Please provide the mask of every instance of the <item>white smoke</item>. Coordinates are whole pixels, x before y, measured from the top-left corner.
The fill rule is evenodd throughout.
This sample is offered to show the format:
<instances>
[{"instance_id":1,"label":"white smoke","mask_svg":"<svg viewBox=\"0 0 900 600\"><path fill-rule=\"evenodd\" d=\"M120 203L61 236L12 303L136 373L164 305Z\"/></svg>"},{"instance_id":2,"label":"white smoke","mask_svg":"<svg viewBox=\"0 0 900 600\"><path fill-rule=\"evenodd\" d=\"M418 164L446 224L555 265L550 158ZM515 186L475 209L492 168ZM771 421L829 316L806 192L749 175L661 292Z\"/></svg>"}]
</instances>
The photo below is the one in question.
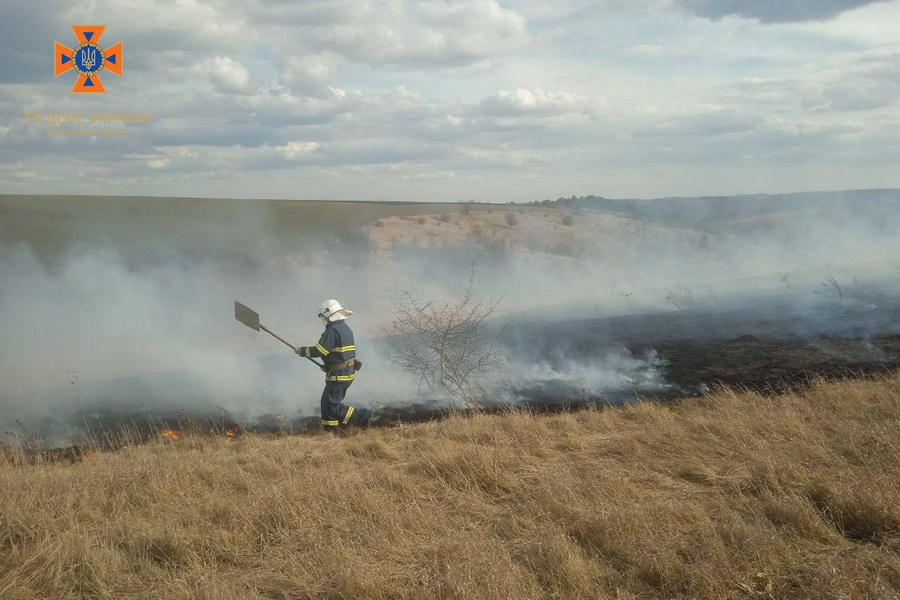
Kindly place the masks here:
<instances>
[{"instance_id":1,"label":"white smoke","mask_svg":"<svg viewBox=\"0 0 900 600\"><path fill-rule=\"evenodd\" d=\"M555 360L543 360L513 368L509 376L503 379L503 385L494 387L494 394L512 403L528 403L536 400L564 402L595 402L600 399L607 401L620 401L629 397L633 399L643 394L667 392L673 389L673 385L665 380L665 371L668 361L652 349L636 356L625 348L613 346L597 357L580 357L571 354L555 356Z\"/></svg>"},{"instance_id":2,"label":"white smoke","mask_svg":"<svg viewBox=\"0 0 900 600\"><path fill-rule=\"evenodd\" d=\"M39 256L27 245L0 246L0 314L4 315L0 351L0 432L20 433L43 426L55 430L60 441L85 413L112 410L134 415L183 410L210 413L223 410L250 421L274 414L317 416L323 374L268 335L251 331L233 320L232 303L235 299L260 312L262 323L298 345L314 345L322 329L315 312L324 298L335 297L356 312L351 320L364 368L351 388L347 400L362 407L406 406L424 401L446 402L440 391L418 389L417 383L395 371L386 358L387 346L378 339L391 318L391 300L399 290L416 287L426 299L457 295L472 257L482 254L475 292L482 298L503 296L497 320L533 325L531 338L511 340L509 370L481 385L501 401L517 402L536 391L589 398L670 390L664 358L650 352L634 356L614 339L597 341L609 347L585 360L577 350L540 337L557 322L613 315L638 315L655 311L713 310L760 295L774 296L808 321L811 331L828 331L830 315L816 307L836 305L845 311L883 311L882 296L896 294L900 280L893 257L900 256L899 210L858 217L850 203L826 216L796 214L747 230L662 235L663 227L612 239L584 239L577 255L522 253L472 244L426 251L413 247L388 255L352 248L345 251L308 245L287 249L273 232L271 218L251 215L238 226L251 232L225 245L230 251L146 248L143 252L122 252L103 242L104 226L96 225L55 257ZM180 224L180 240L212 236L208 222Z\"/></svg>"}]
</instances>

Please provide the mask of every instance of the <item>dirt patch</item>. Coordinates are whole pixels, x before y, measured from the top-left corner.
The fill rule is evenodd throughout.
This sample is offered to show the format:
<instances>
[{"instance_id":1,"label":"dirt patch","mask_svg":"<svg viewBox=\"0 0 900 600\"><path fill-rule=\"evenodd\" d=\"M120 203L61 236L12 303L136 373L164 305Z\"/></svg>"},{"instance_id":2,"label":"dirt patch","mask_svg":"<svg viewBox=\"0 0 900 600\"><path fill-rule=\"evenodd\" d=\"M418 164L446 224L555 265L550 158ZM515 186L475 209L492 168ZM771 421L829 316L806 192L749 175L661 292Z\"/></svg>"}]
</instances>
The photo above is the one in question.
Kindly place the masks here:
<instances>
[{"instance_id":1,"label":"dirt patch","mask_svg":"<svg viewBox=\"0 0 900 600\"><path fill-rule=\"evenodd\" d=\"M462 247L474 244L488 250L501 250L520 254L535 253L573 257L589 254L614 259L623 257L630 248L649 241L694 246L703 242L703 235L692 230L653 226L636 219L591 212L580 214L551 209L530 208L526 210L472 210L468 212L389 217L377 220L366 230L377 252L388 253L405 247L420 248Z\"/></svg>"}]
</instances>

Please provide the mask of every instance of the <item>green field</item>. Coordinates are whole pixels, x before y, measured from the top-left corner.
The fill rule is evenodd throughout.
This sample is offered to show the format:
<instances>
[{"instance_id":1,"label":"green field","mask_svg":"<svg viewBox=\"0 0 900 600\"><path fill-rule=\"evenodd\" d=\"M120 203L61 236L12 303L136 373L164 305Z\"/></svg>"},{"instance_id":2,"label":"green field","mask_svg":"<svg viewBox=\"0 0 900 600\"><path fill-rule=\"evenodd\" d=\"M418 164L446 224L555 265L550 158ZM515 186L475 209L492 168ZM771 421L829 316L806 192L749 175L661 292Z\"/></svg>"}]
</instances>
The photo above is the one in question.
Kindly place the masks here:
<instances>
[{"instance_id":1,"label":"green field","mask_svg":"<svg viewBox=\"0 0 900 600\"><path fill-rule=\"evenodd\" d=\"M273 254L305 249L330 240L342 241L354 238L358 229L382 218L441 213L458 213L480 210L533 210L522 206L463 203L356 202L295 200L248 200L158 197L0 195L0 240L6 246L25 242L43 257L55 256L72 246L81 244L115 248L126 254L166 248L232 252L250 248Z\"/></svg>"}]
</instances>

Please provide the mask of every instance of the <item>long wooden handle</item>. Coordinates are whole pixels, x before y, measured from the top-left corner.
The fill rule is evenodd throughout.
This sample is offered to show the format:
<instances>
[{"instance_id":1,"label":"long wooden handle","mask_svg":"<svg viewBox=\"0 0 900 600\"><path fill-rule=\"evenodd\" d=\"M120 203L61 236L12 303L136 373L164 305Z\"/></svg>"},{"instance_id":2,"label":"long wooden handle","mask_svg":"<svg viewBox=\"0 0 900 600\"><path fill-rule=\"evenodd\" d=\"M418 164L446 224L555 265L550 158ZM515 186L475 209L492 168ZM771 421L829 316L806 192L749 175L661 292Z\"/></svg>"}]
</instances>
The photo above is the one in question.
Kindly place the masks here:
<instances>
[{"instance_id":1,"label":"long wooden handle","mask_svg":"<svg viewBox=\"0 0 900 600\"><path fill-rule=\"evenodd\" d=\"M268 333L283 343L288 346L293 350L296 351L298 348L276 334L264 326L265 325L259 324L260 329ZM321 364L310 357L303 356L308 360L317 366L321 368L322 366Z\"/></svg>"},{"instance_id":2,"label":"long wooden handle","mask_svg":"<svg viewBox=\"0 0 900 600\"><path fill-rule=\"evenodd\" d=\"M268 333L292 349L296 351L298 347L296 347L267 328L263 324L259 324L260 329Z\"/></svg>"}]
</instances>

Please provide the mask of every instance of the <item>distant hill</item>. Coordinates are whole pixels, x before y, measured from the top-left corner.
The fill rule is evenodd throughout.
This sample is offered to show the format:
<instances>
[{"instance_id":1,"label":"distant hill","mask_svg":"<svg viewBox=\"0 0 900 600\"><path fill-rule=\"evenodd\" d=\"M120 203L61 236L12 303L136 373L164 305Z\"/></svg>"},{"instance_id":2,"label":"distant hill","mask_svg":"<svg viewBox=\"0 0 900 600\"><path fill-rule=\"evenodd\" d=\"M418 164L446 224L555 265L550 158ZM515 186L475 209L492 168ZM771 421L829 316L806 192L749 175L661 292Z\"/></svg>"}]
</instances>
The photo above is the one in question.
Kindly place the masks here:
<instances>
[{"instance_id":1,"label":"distant hill","mask_svg":"<svg viewBox=\"0 0 900 600\"><path fill-rule=\"evenodd\" d=\"M670 197L646 200L636 199L613 199L590 195L581 197L561 198L555 201L540 203L575 209L591 210L639 219L646 222L673 224L678 226L705 229L716 229L726 222L770 215L803 212L828 213L849 211L857 215L866 215L877 217L883 210L900 210L900 189L872 189L825 192L809 192L785 194L768 194L698 197Z\"/></svg>"},{"instance_id":2,"label":"distant hill","mask_svg":"<svg viewBox=\"0 0 900 600\"><path fill-rule=\"evenodd\" d=\"M653 199L611 199L593 195L519 204L412 202L377 202L151 197L0 195L0 248L25 244L45 259L59 256L74 246L112 248L140 261L170 251L198 254L273 256L291 253L353 248L368 253L370 238L375 245L391 245L403 237L414 243L428 233L439 245L455 239L464 245L474 238L489 236L493 244L517 245L524 234L530 231L530 246L568 245L554 242L553 235L568 237L573 233L594 239L609 238L608 228L591 228L599 220L628 220L619 233L644 225L671 230L679 236L692 229L700 233L734 233L807 223L811 228L827 220L840 224L845 215L877 223L886 223L885 214L900 215L900 189L707 197L676 197ZM532 228L526 227L538 218L557 227ZM573 219L564 215L581 212L586 218L574 218L575 231L570 229ZM373 224L383 228L373 232Z\"/></svg>"}]
</instances>

